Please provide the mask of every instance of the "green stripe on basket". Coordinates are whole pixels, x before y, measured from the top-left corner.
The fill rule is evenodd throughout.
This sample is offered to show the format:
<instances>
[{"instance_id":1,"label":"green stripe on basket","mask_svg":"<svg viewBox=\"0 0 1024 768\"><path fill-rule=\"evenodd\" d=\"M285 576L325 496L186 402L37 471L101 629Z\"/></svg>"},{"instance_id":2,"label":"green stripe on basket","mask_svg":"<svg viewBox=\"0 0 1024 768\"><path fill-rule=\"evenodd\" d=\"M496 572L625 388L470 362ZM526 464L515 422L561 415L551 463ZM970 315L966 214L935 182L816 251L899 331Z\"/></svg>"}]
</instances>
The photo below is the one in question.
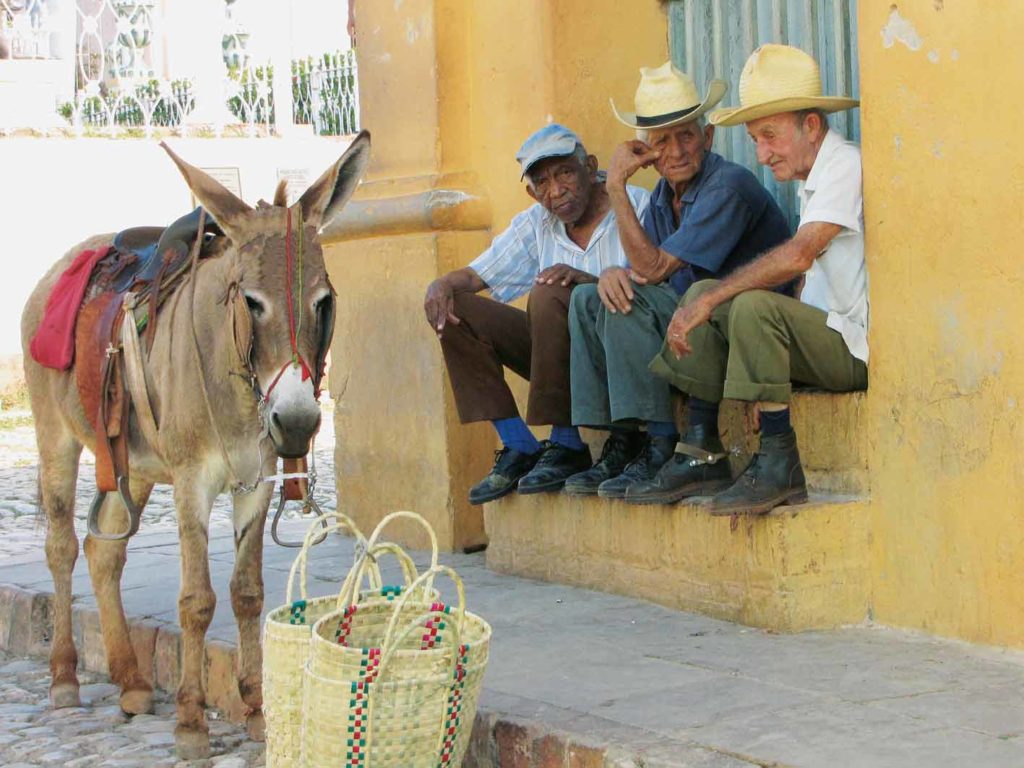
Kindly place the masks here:
<instances>
[{"instance_id":1,"label":"green stripe on basket","mask_svg":"<svg viewBox=\"0 0 1024 768\"><path fill-rule=\"evenodd\" d=\"M307 607L307 600L297 600L291 604L289 623L293 625L306 623L305 611Z\"/></svg>"}]
</instances>

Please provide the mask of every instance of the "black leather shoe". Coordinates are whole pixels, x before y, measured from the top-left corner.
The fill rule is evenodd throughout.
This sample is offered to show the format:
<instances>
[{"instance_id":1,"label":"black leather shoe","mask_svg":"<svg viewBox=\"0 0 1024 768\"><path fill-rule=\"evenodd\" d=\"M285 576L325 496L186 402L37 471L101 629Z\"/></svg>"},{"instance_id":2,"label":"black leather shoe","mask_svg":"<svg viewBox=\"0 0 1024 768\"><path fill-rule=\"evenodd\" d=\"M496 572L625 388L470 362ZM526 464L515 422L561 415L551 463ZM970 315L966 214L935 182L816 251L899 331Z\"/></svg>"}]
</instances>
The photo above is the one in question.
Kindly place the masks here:
<instances>
[{"instance_id":1,"label":"black leather shoe","mask_svg":"<svg viewBox=\"0 0 1024 768\"><path fill-rule=\"evenodd\" d=\"M795 433L791 429L786 435L762 436L759 450L745 470L728 490L714 496L708 509L712 515L723 516L746 514L763 514L780 505L804 504L808 497L805 478L800 460Z\"/></svg>"},{"instance_id":2,"label":"black leather shoe","mask_svg":"<svg viewBox=\"0 0 1024 768\"><path fill-rule=\"evenodd\" d=\"M527 494L561 490L567 478L593 465L589 447L585 445L582 449L576 450L548 441L542 441L543 451L534 468L519 481L518 493Z\"/></svg>"},{"instance_id":3,"label":"black leather shoe","mask_svg":"<svg viewBox=\"0 0 1024 768\"><path fill-rule=\"evenodd\" d=\"M625 498L627 488L635 483L652 479L664 464L672 457L677 438L673 437L646 435L643 447L636 459L629 464L618 476L605 481L598 487L598 494L601 498L618 499Z\"/></svg>"},{"instance_id":4,"label":"black leather shoe","mask_svg":"<svg viewBox=\"0 0 1024 768\"><path fill-rule=\"evenodd\" d=\"M469 492L469 504L478 505L497 499L515 490L517 482L534 467L541 455L541 450L529 455L512 448L507 447L495 452L495 463L491 471L486 477L471 488Z\"/></svg>"},{"instance_id":5,"label":"black leather shoe","mask_svg":"<svg viewBox=\"0 0 1024 768\"><path fill-rule=\"evenodd\" d=\"M627 502L641 504L673 504L686 497L708 495L727 489L733 483L727 454L717 434L710 434L706 427L690 427L686 435L676 447L673 455L651 480L637 482L628 488L625 497Z\"/></svg>"},{"instance_id":6,"label":"black leather shoe","mask_svg":"<svg viewBox=\"0 0 1024 768\"><path fill-rule=\"evenodd\" d=\"M607 439L598 462L589 469L571 476L565 481L564 492L573 495L597 495L600 484L621 474L624 470L638 455L644 444L644 433L637 431L613 431Z\"/></svg>"}]
</instances>

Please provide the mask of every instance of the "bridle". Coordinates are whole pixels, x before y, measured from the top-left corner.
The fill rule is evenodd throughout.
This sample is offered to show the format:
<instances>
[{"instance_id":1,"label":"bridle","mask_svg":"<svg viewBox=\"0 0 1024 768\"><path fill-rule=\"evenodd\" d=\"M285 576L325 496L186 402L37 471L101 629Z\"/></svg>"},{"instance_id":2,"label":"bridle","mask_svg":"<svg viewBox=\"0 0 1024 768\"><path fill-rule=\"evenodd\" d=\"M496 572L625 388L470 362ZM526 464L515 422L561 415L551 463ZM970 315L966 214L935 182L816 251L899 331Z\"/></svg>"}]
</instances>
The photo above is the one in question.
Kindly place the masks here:
<instances>
[{"instance_id":1,"label":"bridle","mask_svg":"<svg viewBox=\"0 0 1024 768\"><path fill-rule=\"evenodd\" d=\"M302 305L304 282L301 208L297 211L297 249L292 246L292 212L289 207L286 211L286 226L285 245L287 302L291 359L281 366L267 390L263 392L255 367L255 328L245 296L237 280L229 286L225 302L231 306L231 324L236 351L245 370L244 376L254 396L260 428L257 444L258 460L256 478L250 483L243 482L235 470L217 423L209 398L205 374L200 364L198 341L194 323L195 280L202 238L197 238L193 248L190 274L193 350L201 385L202 396L226 466L231 477L231 494L253 493L261 484L281 482L280 500L272 522L271 531L274 542L286 547L301 547L303 542L285 542L278 537L277 529L286 501L283 483L290 479L304 479L308 482L303 502L305 508L320 511L313 497L317 477L315 462L315 435L311 442L312 464L306 472L280 473L270 476L263 476L264 455L263 444L270 434L270 396L288 368L301 368L302 381L313 379L314 399L319 401L327 351L333 331L333 295L330 308L325 318L317 353L316 368L312 369L299 350L298 343L302 327ZM200 232L205 216L204 210L200 218Z\"/></svg>"}]
</instances>

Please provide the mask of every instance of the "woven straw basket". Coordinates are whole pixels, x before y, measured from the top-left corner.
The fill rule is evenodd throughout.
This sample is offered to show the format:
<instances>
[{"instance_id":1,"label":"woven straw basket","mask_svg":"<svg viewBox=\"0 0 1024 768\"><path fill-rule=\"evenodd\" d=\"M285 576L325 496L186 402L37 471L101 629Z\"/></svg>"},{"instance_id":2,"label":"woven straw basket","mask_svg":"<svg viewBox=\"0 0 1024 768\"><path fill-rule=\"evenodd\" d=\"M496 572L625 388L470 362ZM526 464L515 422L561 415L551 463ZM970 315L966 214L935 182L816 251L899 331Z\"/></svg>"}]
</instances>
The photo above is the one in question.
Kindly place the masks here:
<instances>
[{"instance_id":1,"label":"woven straw basket","mask_svg":"<svg viewBox=\"0 0 1024 768\"><path fill-rule=\"evenodd\" d=\"M311 524L289 574L285 603L269 613L264 624L263 649L263 694L266 723L266 768L299 768L301 750L303 670L308 659L312 627L317 620L335 610L341 597L357 592L360 600L368 604L393 601L418 579L417 569L406 553L396 545L388 542L369 544L351 519L339 513L330 513L317 517ZM332 531L347 531L356 538L358 559L342 586L340 594L308 598L306 565L310 547ZM403 571L404 586L382 586L377 559L381 554L390 554L396 557ZM435 599L437 593L428 589L420 599ZM293 600L296 575L299 579L299 599ZM369 579L369 588L359 592L364 577ZM434 541L432 564L437 561L437 549Z\"/></svg>"},{"instance_id":2,"label":"woven straw basket","mask_svg":"<svg viewBox=\"0 0 1024 768\"><path fill-rule=\"evenodd\" d=\"M361 600L352 579L348 579L337 602L339 609L321 617L314 625L305 677L303 712L302 765L311 768L432 768L461 765L471 731L488 655L491 628L483 619L465 610L464 584L453 569L434 563L394 601ZM441 574L453 580L458 595L457 606L448 606L434 597L434 579ZM384 519L382 526L392 517L419 517L402 511Z\"/></svg>"}]
</instances>

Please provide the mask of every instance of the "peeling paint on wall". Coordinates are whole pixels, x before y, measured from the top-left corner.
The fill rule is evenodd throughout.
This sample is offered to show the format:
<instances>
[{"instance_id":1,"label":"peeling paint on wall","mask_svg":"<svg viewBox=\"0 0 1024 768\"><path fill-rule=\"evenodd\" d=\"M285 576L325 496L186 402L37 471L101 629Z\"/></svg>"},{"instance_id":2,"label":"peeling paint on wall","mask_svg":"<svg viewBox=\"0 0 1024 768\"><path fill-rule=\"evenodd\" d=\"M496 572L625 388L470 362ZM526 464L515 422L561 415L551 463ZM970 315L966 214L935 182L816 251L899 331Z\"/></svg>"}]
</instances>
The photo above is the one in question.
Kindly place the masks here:
<instances>
[{"instance_id":1,"label":"peeling paint on wall","mask_svg":"<svg viewBox=\"0 0 1024 768\"><path fill-rule=\"evenodd\" d=\"M940 60L940 54L938 50L933 49L928 53L927 57L930 62L934 64L938 64Z\"/></svg>"},{"instance_id":2,"label":"peeling paint on wall","mask_svg":"<svg viewBox=\"0 0 1024 768\"><path fill-rule=\"evenodd\" d=\"M459 190L436 189L429 192L426 204L429 209L433 209L439 207L454 207L464 202L476 199L476 196L467 193Z\"/></svg>"},{"instance_id":3,"label":"peeling paint on wall","mask_svg":"<svg viewBox=\"0 0 1024 768\"><path fill-rule=\"evenodd\" d=\"M899 14L897 7L893 6L886 25L882 28L881 33L883 40L883 46L891 49L896 42L901 43L911 50L916 51L922 47L923 41L913 24Z\"/></svg>"}]
</instances>

